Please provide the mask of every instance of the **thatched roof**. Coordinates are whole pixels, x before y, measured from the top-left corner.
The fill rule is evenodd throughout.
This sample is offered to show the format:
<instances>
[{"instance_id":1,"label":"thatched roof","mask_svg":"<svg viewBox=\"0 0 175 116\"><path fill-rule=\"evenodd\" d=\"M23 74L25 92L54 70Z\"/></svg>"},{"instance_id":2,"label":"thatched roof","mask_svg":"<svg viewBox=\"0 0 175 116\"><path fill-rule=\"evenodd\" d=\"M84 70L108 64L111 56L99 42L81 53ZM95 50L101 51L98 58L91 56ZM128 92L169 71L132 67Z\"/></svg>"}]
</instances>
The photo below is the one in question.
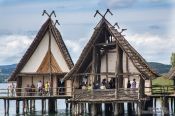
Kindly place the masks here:
<instances>
[{"instance_id":1,"label":"thatched roof","mask_svg":"<svg viewBox=\"0 0 175 116\"><path fill-rule=\"evenodd\" d=\"M48 18L44 24L42 26L32 43L18 64L15 70L12 74L8 80L9 81L15 81L18 73L20 73L20 72L28 61L34 52L41 41L48 30L50 27L51 29L51 31L55 39L57 44L60 49L63 56L70 70L73 66L74 65L69 53L64 42L60 33L56 27L55 27L51 18Z\"/></svg>"},{"instance_id":2,"label":"thatched roof","mask_svg":"<svg viewBox=\"0 0 175 116\"><path fill-rule=\"evenodd\" d=\"M116 29L104 18L102 18L100 22L99 22L95 28L95 30L91 38L87 44L84 48L79 58L74 66L71 70L70 72L65 75L64 79L70 79L74 76L72 75L82 71L84 67L87 67L87 62L90 61L90 53L92 56L92 50L94 45L97 40L98 37L100 33L104 33L101 31L105 28L109 33L111 35L115 38L118 44L121 48L127 55L134 65L138 70L144 78L145 79L152 79L159 76L157 73L152 70L151 69L148 65L144 58L135 50L121 34L122 33L119 33L117 29Z\"/></svg>"}]
</instances>

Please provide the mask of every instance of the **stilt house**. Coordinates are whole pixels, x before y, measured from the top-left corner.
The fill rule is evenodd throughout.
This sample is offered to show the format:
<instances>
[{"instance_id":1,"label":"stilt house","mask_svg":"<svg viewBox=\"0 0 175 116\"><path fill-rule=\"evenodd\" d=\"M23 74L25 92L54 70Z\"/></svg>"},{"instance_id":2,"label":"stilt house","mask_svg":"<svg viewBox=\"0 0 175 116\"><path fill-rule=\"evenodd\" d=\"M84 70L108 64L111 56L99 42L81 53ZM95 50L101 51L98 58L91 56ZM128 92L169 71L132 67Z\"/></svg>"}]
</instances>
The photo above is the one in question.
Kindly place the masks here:
<instances>
[{"instance_id":1,"label":"stilt house","mask_svg":"<svg viewBox=\"0 0 175 116\"><path fill-rule=\"evenodd\" d=\"M150 68L144 58L133 48L119 31L112 25L107 21L104 16L96 26L92 36L83 50L78 60L75 65L71 70L64 78L66 80L72 79L73 93L73 98L70 100L73 102L111 102L119 100L124 101L140 100L145 97L146 90L145 87L151 87L151 80L159 76L159 75ZM94 89L90 92L85 90L80 89L82 84L86 83L86 86L91 85L95 88L95 84L100 85L102 84L104 79L109 83L111 79L114 84L114 88L110 89L102 90L94 90ZM136 89L134 89L134 94L130 94L133 92L127 92L131 90L129 87L127 90L127 83L129 79L131 82L134 78L136 81Z\"/></svg>"},{"instance_id":2,"label":"stilt house","mask_svg":"<svg viewBox=\"0 0 175 116\"><path fill-rule=\"evenodd\" d=\"M50 84L51 88L53 88L53 92L56 93L56 88L61 86L59 84L61 80L70 70L73 66L74 65L72 60L67 49L60 33L54 24L54 23L50 16L42 26L35 38L18 64L15 70L11 76L8 80L9 82L12 81L16 81L17 85L17 88L24 88L28 85L34 84L37 88L37 84L40 80L44 85L47 81L51 83ZM68 87L67 88L71 86L71 81L67 80L69 81L65 81L64 86L64 87ZM71 88L67 89L65 90L67 91L71 91Z\"/></svg>"}]
</instances>

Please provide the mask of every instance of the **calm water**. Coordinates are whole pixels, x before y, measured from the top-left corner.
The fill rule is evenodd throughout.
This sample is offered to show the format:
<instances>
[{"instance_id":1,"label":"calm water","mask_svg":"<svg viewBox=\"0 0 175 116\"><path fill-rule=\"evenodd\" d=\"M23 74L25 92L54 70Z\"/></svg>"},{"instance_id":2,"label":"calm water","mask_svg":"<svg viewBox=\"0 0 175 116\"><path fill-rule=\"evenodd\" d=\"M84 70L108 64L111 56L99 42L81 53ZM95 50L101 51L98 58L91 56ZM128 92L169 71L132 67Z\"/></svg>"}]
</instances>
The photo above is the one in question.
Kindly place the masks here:
<instances>
[{"instance_id":1,"label":"calm water","mask_svg":"<svg viewBox=\"0 0 175 116\"><path fill-rule=\"evenodd\" d=\"M42 114L41 109L41 102L40 100L36 100L36 111L34 113L30 113L29 115L29 113L26 115L33 116L68 116L70 115L68 111L67 113L65 110L66 107L65 104L65 100L57 100L58 113L56 114L47 114L49 113ZM9 116L16 116L16 102L14 101L10 101L10 103ZM156 116L160 116L162 115L161 112L162 109L160 100L157 100L157 104L156 102L157 107L152 109L156 109L157 111ZM2 100L0 100L0 115L4 115L4 101ZM0 83L0 89L5 89L9 86L8 85L7 83ZM22 114L22 101L20 104L20 112L18 116L21 116ZM124 105L125 109L127 107L126 102ZM170 109L170 114L171 116L173 115L171 110ZM125 111L126 115L126 116L130 116L126 113L128 111ZM102 105L102 109L104 109L104 105ZM171 107L168 108L171 109ZM174 111L174 106L173 109ZM170 106L170 103L169 104ZM47 110L47 107L46 108Z\"/></svg>"}]
</instances>

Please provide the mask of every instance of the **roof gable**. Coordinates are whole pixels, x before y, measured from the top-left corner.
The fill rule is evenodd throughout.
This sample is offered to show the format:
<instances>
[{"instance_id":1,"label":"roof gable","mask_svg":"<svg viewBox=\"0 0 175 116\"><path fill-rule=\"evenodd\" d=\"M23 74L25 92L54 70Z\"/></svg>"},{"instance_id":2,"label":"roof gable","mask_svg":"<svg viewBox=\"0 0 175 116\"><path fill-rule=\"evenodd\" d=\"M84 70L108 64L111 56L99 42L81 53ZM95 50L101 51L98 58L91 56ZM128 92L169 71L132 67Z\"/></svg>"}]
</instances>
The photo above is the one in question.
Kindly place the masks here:
<instances>
[{"instance_id":1,"label":"roof gable","mask_svg":"<svg viewBox=\"0 0 175 116\"><path fill-rule=\"evenodd\" d=\"M74 65L69 53L65 45L64 41L63 41L60 33L56 27L55 27L51 18L48 18L45 23L44 23L36 36L34 40L18 64L15 70L12 74L8 80L8 81L12 81L16 80L16 77L24 67L29 60L30 58L33 54L42 40L45 35L49 30L49 28L51 32L54 37L58 47L59 47L60 50L62 55L64 58L67 65L70 70L73 66Z\"/></svg>"},{"instance_id":2,"label":"roof gable","mask_svg":"<svg viewBox=\"0 0 175 116\"><path fill-rule=\"evenodd\" d=\"M100 33L103 33L104 28L107 32L111 34L116 41L119 46L127 55L132 62L133 64L136 68L143 76L146 79L151 79L155 77L158 77L159 75L153 71L151 69L148 65L146 61L143 58L128 42L118 31L118 30L113 27L105 18L102 18L95 28L95 30L91 38L83 50L80 56L72 70L67 74L65 75L64 79L67 79L72 77L70 76L77 72L83 68L83 64L87 62L87 60L91 60L87 58L91 53L92 55L92 50L95 43L96 42L100 42L97 40ZM100 37L99 37L100 39L102 38Z\"/></svg>"}]
</instances>

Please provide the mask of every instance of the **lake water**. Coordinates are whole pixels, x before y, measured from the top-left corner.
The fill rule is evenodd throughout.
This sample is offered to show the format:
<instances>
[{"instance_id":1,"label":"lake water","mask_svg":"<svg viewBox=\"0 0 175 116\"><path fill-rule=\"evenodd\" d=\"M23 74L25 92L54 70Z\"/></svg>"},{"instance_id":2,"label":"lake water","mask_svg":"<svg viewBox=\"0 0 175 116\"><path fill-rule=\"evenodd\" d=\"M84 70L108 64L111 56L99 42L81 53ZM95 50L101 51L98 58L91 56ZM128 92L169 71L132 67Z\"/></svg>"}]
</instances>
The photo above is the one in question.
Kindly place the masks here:
<instances>
[{"instance_id":1,"label":"lake water","mask_svg":"<svg viewBox=\"0 0 175 116\"><path fill-rule=\"evenodd\" d=\"M63 100L57 100L57 109L58 113L54 114L47 114L49 113L42 114L41 109L41 100L36 100L36 108L35 112L31 113L29 113L26 115L33 116L44 116L42 115L47 116L68 116L70 115L69 112L66 112L65 107L66 109L65 100L61 99ZM14 101L10 101L10 103L9 116L16 116L16 102ZM157 111L156 116L161 116L162 114L162 108L160 100L157 100L156 105L158 107L152 109L156 109ZM4 101L2 100L0 100L0 115L4 115ZM9 86L8 85L7 83L0 83L0 89L5 89ZM18 116L21 115L22 115L22 102L20 102L20 112ZM169 112L171 116L173 116L172 110L173 112L174 108L173 106L173 109ZM125 102L124 107L127 109L126 106L127 108L127 104ZM126 112L125 110L126 116L130 116L127 113L127 111ZM102 109L104 109L104 105L102 105ZM171 109L171 107L168 108ZM169 104L170 106L170 103ZM47 110L47 107L46 108Z\"/></svg>"}]
</instances>

